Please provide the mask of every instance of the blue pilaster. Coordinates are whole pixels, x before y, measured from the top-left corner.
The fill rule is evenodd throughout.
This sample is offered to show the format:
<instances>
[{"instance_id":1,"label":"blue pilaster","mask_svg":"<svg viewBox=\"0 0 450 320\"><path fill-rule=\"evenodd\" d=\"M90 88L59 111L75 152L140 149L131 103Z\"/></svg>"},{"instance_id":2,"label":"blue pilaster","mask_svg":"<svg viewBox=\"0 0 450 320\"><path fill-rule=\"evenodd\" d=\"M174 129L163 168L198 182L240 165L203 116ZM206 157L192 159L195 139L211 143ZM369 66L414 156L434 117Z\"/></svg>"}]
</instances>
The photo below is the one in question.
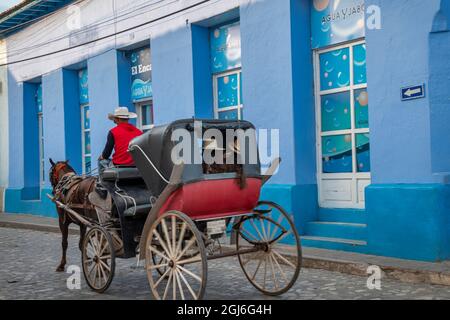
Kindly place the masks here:
<instances>
[{"instance_id":1,"label":"blue pilaster","mask_svg":"<svg viewBox=\"0 0 450 320\"><path fill-rule=\"evenodd\" d=\"M113 112L120 104L119 97L119 88L117 62L117 50L111 50L88 60L89 80L89 94L91 110L91 141L93 169L97 167L97 159L103 150L109 130L114 127L114 123L107 118L108 114Z\"/></svg>"},{"instance_id":2,"label":"blue pilaster","mask_svg":"<svg viewBox=\"0 0 450 320\"><path fill-rule=\"evenodd\" d=\"M64 114L64 96L63 75L63 71L61 68L42 77L42 88L43 112L44 140L45 146L44 150L45 166L45 173L49 172L51 166L48 160L50 157L55 161L59 161L66 160L66 140L65 136L66 128L66 124ZM46 173L45 182L45 186L50 188L50 182Z\"/></svg>"},{"instance_id":3,"label":"blue pilaster","mask_svg":"<svg viewBox=\"0 0 450 320\"><path fill-rule=\"evenodd\" d=\"M152 73L153 83L155 124L161 124L170 122L176 119L191 118L195 113L193 88L192 41L190 26L184 26L178 29L170 31L161 35L156 35L151 39L152 61Z\"/></svg>"}]
</instances>

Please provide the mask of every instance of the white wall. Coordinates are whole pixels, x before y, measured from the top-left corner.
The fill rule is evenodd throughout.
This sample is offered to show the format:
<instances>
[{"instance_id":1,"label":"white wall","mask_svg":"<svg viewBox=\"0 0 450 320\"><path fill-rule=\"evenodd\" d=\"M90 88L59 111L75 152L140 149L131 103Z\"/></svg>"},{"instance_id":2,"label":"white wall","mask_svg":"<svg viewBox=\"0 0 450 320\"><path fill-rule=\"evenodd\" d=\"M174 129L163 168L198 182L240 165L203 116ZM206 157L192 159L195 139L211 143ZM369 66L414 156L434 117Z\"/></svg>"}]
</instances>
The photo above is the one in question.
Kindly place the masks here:
<instances>
[{"instance_id":1,"label":"white wall","mask_svg":"<svg viewBox=\"0 0 450 320\"><path fill-rule=\"evenodd\" d=\"M74 15L70 8L62 8L51 15L8 37L8 58L10 62L21 60L74 46L118 32L158 18L190 6L202 1L200 0L93 0L74 2L80 13L80 30L70 30L68 26L73 19ZM200 21L230 10L252 0L219 0L207 3L151 24L111 37L86 45L48 56L28 61L10 65L10 71L15 81L19 82L33 79L62 67L66 67L86 60L113 48L120 49L135 43L157 37L175 30L186 27L186 18L191 22Z\"/></svg>"}]
</instances>

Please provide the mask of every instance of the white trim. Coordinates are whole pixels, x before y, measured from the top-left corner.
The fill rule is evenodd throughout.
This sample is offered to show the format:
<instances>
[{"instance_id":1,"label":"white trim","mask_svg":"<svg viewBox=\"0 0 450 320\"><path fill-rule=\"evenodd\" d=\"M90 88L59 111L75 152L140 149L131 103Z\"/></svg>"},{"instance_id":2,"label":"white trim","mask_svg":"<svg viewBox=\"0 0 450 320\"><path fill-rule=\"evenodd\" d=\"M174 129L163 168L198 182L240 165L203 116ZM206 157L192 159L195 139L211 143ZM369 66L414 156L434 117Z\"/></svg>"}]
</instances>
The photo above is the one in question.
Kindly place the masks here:
<instances>
[{"instance_id":1,"label":"white trim","mask_svg":"<svg viewBox=\"0 0 450 320\"><path fill-rule=\"evenodd\" d=\"M356 128L354 91L367 88L367 83L354 85L354 70L353 57L354 47L365 43L364 39L360 39L324 49L318 49L313 51L314 73L314 89L315 101L316 123L316 154L318 193L319 204L321 207L340 208L364 208L366 203L358 198L359 188L358 183L362 181L370 183L371 173L364 173L358 172L356 152L356 136L359 134L366 134L370 132L370 128ZM352 173L323 173L322 152L322 138L337 135L352 135ZM349 48L350 78L350 83L346 87L327 90L321 90L320 65L320 54L342 49ZM350 104L351 128L346 130L331 131L325 132L321 131L322 120L321 115L321 97L330 94L342 93L343 92L349 92L350 96ZM332 183L336 185L339 190L346 189L350 180L350 200L342 198L342 200L336 200L324 199L323 194L325 192L324 185Z\"/></svg>"}]
</instances>

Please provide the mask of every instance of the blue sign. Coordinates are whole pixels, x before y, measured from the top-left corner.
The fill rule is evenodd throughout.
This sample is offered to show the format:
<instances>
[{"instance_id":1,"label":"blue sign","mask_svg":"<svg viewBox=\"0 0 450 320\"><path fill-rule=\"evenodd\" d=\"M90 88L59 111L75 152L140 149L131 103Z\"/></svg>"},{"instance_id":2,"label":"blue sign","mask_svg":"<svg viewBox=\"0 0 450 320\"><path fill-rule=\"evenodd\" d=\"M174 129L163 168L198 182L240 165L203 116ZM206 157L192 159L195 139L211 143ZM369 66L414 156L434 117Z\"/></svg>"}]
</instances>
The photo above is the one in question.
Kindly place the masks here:
<instances>
[{"instance_id":1,"label":"blue sign","mask_svg":"<svg viewBox=\"0 0 450 320\"><path fill-rule=\"evenodd\" d=\"M415 99L424 98L425 96L425 84L421 84L423 85L409 86L411 87L405 87L401 89L401 97L402 101L412 100Z\"/></svg>"},{"instance_id":2,"label":"blue sign","mask_svg":"<svg viewBox=\"0 0 450 320\"><path fill-rule=\"evenodd\" d=\"M312 26L312 48L316 49L356 39L361 38L365 36L365 5L364 0L313 0L311 8Z\"/></svg>"},{"instance_id":3,"label":"blue sign","mask_svg":"<svg viewBox=\"0 0 450 320\"><path fill-rule=\"evenodd\" d=\"M237 22L232 24L216 28L212 28L210 32L211 56L211 67L212 73L218 73L241 67L241 49L240 26L239 22Z\"/></svg>"},{"instance_id":4,"label":"blue sign","mask_svg":"<svg viewBox=\"0 0 450 320\"><path fill-rule=\"evenodd\" d=\"M139 100L152 98L152 74L151 57L150 48L149 47L145 48L142 48L131 52L129 57L131 64L131 75L132 81L131 96L133 100Z\"/></svg>"},{"instance_id":5,"label":"blue sign","mask_svg":"<svg viewBox=\"0 0 450 320\"><path fill-rule=\"evenodd\" d=\"M83 69L78 72L79 82L79 103L82 104L87 104L89 103L88 84L88 73L87 69Z\"/></svg>"}]
</instances>

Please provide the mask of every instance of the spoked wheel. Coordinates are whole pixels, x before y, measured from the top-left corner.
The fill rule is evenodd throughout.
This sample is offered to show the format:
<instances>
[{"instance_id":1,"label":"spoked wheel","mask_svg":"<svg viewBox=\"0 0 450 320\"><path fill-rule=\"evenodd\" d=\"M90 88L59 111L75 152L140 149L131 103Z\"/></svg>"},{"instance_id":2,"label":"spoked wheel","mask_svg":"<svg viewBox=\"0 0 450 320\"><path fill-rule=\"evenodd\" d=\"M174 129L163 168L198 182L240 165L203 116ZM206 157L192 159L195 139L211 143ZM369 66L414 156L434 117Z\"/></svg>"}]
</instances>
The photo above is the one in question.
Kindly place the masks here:
<instances>
[{"instance_id":1,"label":"spoked wheel","mask_svg":"<svg viewBox=\"0 0 450 320\"><path fill-rule=\"evenodd\" d=\"M247 278L252 284L255 287L266 295L276 296L284 293L290 289L297 280L301 267L301 246L298 234L292 220L283 208L274 203L268 202L260 202L254 210L253 214L242 218L238 224L238 233L236 242L237 250L242 250L254 248L255 252L240 254L238 256L240 264ZM285 242L292 246L284 245Z\"/></svg>"},{"instance_id":2,"label":"spoked wheel","mask_svg":"<svg viewBox=\"0 0 450 320\"><path fill-rule=\"evenodd\" d=\"M115 252L112 239L109 233L104 228L98 227L94 227L88 231L85 237L82 250L82 258L83 272L86 280L90 288L98 293L102 293L107 290L111 283L114 276L115 268Z\"/></svg>"},{"instance_id":3,"label":"spoked wheel","mask_svg":"<svg viewBox=\"0 0 450 320\"><path fill-rule=\"evenodd\" d=\"M196 226L190 218L181 212L169 211L158 218L153 222L146 240L146 268L152 295L154 299L161 300L201 300L204 294L207 280L207 263L206 252L202 237Z\"/></svg>"}]
</instances>

